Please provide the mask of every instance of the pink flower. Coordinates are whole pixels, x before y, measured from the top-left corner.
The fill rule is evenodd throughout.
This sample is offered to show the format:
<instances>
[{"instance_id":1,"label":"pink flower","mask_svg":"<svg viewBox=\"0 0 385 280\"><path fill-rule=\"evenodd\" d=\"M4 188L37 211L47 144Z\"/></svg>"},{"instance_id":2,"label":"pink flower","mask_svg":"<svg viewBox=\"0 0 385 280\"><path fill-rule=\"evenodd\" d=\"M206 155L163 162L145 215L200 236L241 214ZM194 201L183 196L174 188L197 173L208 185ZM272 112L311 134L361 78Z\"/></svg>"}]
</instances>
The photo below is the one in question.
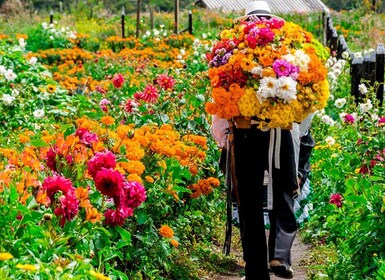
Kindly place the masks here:
<instances>
[{"instance_id":1,"label":"pink flower","mask_svg":"<svg viewBox=\"0 0 385 280\"><path fill-rule=\"evenodd\" d=\"M344 117L344 122L348 124L353 124L355 121L354 117L352 115L348 114L347 113Z\"/></svg>"},{"instance_id":2,"label":"pink flower","mask_svg":"<svg viewBox=\"0 0 385 280\"><path fill-rule=\"evenodd\" d=\"M175 81L173 77L165 74L162 74L158 76L156 80L158 84L161 88L165 90L172 89L174 86L175 85Z\"/></svg>"},{"instance_id":3,"label":"pink flower","mask_svg":"<svg viewBox=\"0 0 385 280\"><path fill-rule=\"evenodd\" d=\"M274 40L275 33L269 28L262 28L258 30L260 31L259 32L258 36L257 41L259 45L266 45Z\"/></svg>"},{"instance_id":4,"label":"pink flower","mask_svg":"<svg viewBox=\"0 0 385 280\"><path fill-rule=\"evenodd\" d=\"M341 194L339 193L334 193L336 194L331 194L330 196L329 203L334 204L339 208L342 207L342 200L343 198Z\"/></svg>"},{"instance_id":5,"label":"pink flower","mask_svg":"<svg viewBox=\"0 0 385 280\"><path fill-rule=\"evenodd\" d=\"M58 207L54 210L54 214L57 216L62 216L62 217L60 221L60 225L63 226L67 220L69 221L71 220L78 214L79 200L77 199L74 191L70 191L72 192L69 192L65 195L63 195L59 198L60 206Z\"/></svg>"},{"instance_id":6,"label":"pink flower","mask_svg":"<svg viewBox=\"0 0 385 280\"><path fill-rule=\"evenodd\" d=\"M111 209L107 210L104 214L105 218L105 222L107 225L114 226L121 226L123 225L126 218L133 215L133 210L129 208L120 208L115 210Z\"/></svg>"},{"instance_id":7,"label":"pink flower","mask_svg":"<svg viewBox=\"0 0 385 280\"><path fill-rule=\"evenodd\" d=\"M87 164L87 169L89 174L95 179L96 173L102 169L100 168L115 168L116 166L116 159L115 155L111 152L107 150L108 151L101 152L97 152L94 157L89 160Z\"/></svg>"},{"instance_id":8,"label":"pink flower","mask_svg":"<svg viewBox=\"0 0 385 280\"><path fill-rule=\"evenodd\" d=\"M273 66L274 71L278 77L284 76L288 76L291 74L292 70L297 69L287 61L282 59L276 59L278 60L274 61Z\"/></svg>"},{"instance_id":9,"label":"pink flower","mask_svg":"<svg viewBox=\"0 0 385 280\"><path fill-rule=\"evenodd\" d=\"M112 80L112 81L116 89L117 88L121 88L123 85L125 81L124 76L120 74L115 74Z\"/></svg>"},{"instance_id":10,"label":"pink flower","mask_svg":"<svg viewBox=\"0 0 385 280\"><path fill-rule=\"evenodd\" d=\"M146 192L144 187L139 182L135 181L129 181L131 182L126 182L124 185L124 200L122 204L127 207L134 209L141 205L146 199Z\"/></svg>"},{"instance_id":11,"label":"pink flower","mask_svg":"<svg viewBox=\"0 0 385 280\"><path fill-rule=\"evenodd\" d=\"M381 117L378 121L378 125L380 125L381 126L385 124L385 117Z\"/></svg>"},{"instance_id":12,"label":"pink flower","mask_svg":"<svg viewBox=\"0 0 385 280\"><path fill-rule=\"evenodd\" d=\"M46 192L48 197L50 198L51 202L54 200L54 195L60 191L65 195L70 192L75 191L75 189L72 184L71 180L67 179L64 177L56 175L53 176L45 178L42 187Z\"/></svg>"},{"instance_id":13,"label":"pink flower","mask_svg":"<svg viewBox=\"0 0 385 280\"><path fill-rule=\"evenodd\" d=\"M99 105L103 112L107 112L108 110L108 106L110 103L110 101L106 99L102 99L99 103Z\"/></svg>"},{"instance_id":14,"label":"pink flower","mask_svg":"<svg viewBox=\"0 0 385 280\"><path fill-rule=\"evenodd\" d=\"M106 94L106 90L105 90L100 86L96 86L95 88L99 93Z\"/></svg>"},{"instance_id":15,"label":"pink flower","mask_svg":"<svg viewBox=\"0 0 385 280\"><path fill-rule=\"evenodd\" d=\"M82 128L80 128L76 130L75 135L78 136L81 142L86 145L92 145L92 143L96 143L98 142L98 138L97 134L92 133L88 131L89 130Z\"/></svg>"},{"instance_id":16,"label":"pink flower","mask_svg":"<svg viewBox=\"0 0 385 280\"><path fill-rule=\"evenodd\" d=\"M117 197L121 195L123 191L124 178L122 174L118 171L114 171L113 169L109 168L109 169L102 167L100 171L98 171L95 177L95 185L98 190L103 194L110 197Z\"/></svg>"},{"instance_id":17,"label":"pink flower","mask_svg":"<svg viewBox=\"0 0 385 280\"><path fill-rule=\"evenodd\" d=\"M138 92L134 94L134 98L138 100L143 100L147 102L154 103L156 102L159 96L157 88L150 84L146 86L143 92Z\"/></svg>"},{"instance_id":18,"label":"pink flower","mask_svg":"<svg viewBox=\"0 0 385 280\"><path fill-rule=\"evenodd\" d=\"M125 104L124 107L124 111L129 113L133 113L135 110L136 112L136 110L138 106L138 102L134 100L130 99L127 99Z\"/></svg>"}]
</instances>

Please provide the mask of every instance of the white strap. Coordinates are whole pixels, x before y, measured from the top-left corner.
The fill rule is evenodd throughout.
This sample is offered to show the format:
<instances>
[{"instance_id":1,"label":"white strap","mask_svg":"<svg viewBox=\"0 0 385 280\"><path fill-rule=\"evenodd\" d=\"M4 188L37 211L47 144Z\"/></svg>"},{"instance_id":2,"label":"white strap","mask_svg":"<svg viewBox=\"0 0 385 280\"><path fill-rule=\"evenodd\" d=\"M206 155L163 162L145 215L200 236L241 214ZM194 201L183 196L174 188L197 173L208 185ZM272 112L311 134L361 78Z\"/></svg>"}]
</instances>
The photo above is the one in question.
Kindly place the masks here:
<instances>
[{"instance_id":1,"label":"white strap","mask_svg":"<svg viewBox=\"0 0 385 280\"><path fill-rule=\"evenodd\" d=\"M272 210L273 208L273 155L274 157L274 166L276 169L280 169L280 158L281 136L281 128L276 128L274 129L270 129L270 138L268 156L268 175L269 177L267 191L267 206L268 210ZM275 144L274 142L275 139Z\"/></svg>"}]
</instances>

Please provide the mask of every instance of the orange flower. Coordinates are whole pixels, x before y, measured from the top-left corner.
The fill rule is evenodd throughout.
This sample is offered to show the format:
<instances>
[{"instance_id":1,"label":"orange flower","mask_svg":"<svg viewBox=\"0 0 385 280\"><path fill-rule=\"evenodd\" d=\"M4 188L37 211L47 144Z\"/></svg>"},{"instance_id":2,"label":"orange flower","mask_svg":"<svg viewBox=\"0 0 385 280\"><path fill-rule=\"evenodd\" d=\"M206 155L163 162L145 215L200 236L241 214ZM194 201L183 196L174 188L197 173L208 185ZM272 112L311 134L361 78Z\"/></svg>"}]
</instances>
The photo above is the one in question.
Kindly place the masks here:
<instances>
[{"instance_id":1,"label":"orange flower","mask_svg":"<svg viewBox=\"0 0 385 280\"><path fill-rule=\"evenodd\" d=\"M106 125L110 125L114 124L114 120L115 121L113 117L109 116L103 116L100 121L102 121L100 122Z\"/></svg>"},{"instance_id":2,"label":"orange flower","mask_svg":"<svg viewBox=\"0 0 385 280\"><path fill-rule=\"evenodd\" d=\"M19 135L19 139L20 143L24 144L28 142L30 142L30 138L28 136L24 135Z\"/></svg>"},{"instance_id":3,"label":"orange flower","mask_svg":"<svg viewBox=\"0 0 385 280\"><path fill-rule=\"evenodd\" d=\"M178 248L179 244L179 242L177 240L173 239L172 239L169 241L172 246L176 248Z\"/></svg>"},{"instance_id":4,"label":"orange flower","mask_svg":"<svg viewBox=\"0 0 385 280\"><path fill-rule=\"evenodd\" d=\"M154 182L154 178L153 178L150 176L145 176L145 180L149 183L153 183Z\"/></svg>"},{"instance_id":5,"label":"orange flower","mask_svg":"<svg viewBox=\"0 0 385 280\"><path fill-rule=\"evenodd\" d=\"M172 238L174 236L174 232L170 227L166 225L162 225L160 229L159 230L159 234L164 237L168 238Z\"/></svg>"},{"instance_id":6,"label":"orange flower","mask_svg":"<svg viewBox=\"0 0 385 280\"><path fill-rule=\"evenodd\" d=\"M80 201L79 206L85 208L91 208L92 206L89 199L88 193L88 189L79 187L80 188L76 188L75 193L76 196L79 200Z\"/></svg>"},{"instance_id":7,"label":"orange flower","mask_svg":"<svg viewBox=\"0 0 385 280\"><path fill-rule=\"evenodd\" d=\"M98 212L96 208L90 207L91 208L86 208L86 220L91 221L89 222L95 223L99 221L101 221L102 215Z\"/></svg>"}]
</instances>

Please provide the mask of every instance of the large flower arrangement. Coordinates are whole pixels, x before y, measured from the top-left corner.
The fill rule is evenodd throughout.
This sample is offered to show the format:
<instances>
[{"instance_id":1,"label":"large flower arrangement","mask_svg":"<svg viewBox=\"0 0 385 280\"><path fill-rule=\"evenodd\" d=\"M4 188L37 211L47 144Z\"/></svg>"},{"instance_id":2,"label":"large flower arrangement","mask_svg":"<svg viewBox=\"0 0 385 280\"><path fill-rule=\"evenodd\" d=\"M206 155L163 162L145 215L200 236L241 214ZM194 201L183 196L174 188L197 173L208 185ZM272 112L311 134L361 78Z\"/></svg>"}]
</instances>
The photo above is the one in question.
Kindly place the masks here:
<instances>
[{"instance_id":1,"label":"large flower arrangement","mask_svg":"<svg viewBox=\"0 0 385 280\"><path fill-rule=\"evenodd\" d=\"M326 49L309 33L296 24L275 18L268 19L255 17L240 22L230 29L223 30L220 35L220 40L213 45L211 52L206 55L209 65L208 75L210 79L212 88L212 102L206 102L206 112L228 120L237 117L242 117L256 119L259 123L261 128L291 127L293 122L300 122L310 113L325 107L329 94L329 89L327 79L327 70L323 63L328 55Z\"/></svg>"}]
</instances>

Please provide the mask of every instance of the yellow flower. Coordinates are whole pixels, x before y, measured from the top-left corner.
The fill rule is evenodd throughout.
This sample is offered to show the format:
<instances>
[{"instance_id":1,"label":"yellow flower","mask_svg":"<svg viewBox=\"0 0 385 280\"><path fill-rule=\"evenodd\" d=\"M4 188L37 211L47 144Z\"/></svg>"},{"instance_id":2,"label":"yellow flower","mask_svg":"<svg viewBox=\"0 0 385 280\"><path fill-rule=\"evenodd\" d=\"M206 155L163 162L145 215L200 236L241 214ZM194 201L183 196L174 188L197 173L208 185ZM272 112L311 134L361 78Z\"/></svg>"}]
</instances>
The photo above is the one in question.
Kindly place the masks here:
<instances>
[{"instance_id":1,"label":"yellow flower","mask_svg":"<svg viewBox=\"0 0 385 280\"><path fill-rule=\"evenodd\" d=\"M7 252L0 252L0 261L8 260L13 258L13 255Z\"/></svg>"},{"instance_id":2,"label":"yellow flower","mask_svg":"<svg viewBox=\"0 0 385 280\"><path fill-rule=\"evenodd\" d=\"M114 120L115 121L113 117L107 116L103 116L101 119L101 123L105 124L106 125L110 125L114 124Z\"/></svg>"},{"instance_id":3,"label":"yellow flower","mask_svg":"<svg viewBox=\"0 0 385 280\"><path fill-rule=\"evenodd\" d=\"M17 264L16 267L17 268L27 271L33 271L37 270L37 269L35 265L27 264Z\"/></svg>"},{"instance_id":4,"label":"yellow flower","mask_svg":"<svg viewBox=\"0 0 385 280\"><path fill-rule=\"evenodd\" d=\"M56 86L54 85L50 84L48 85L47 86L47 91L50 93L56 92Z\"/></svg>"},{"instance_id":5,"label":"yellow flower","mask_svg":"<svg viewBox=\"0 0 385 280\"><path fill-rule=\"evenodd\" d=\"M90 273L90 275L94 277L99 280L111 280L111 278L100 273L93 270L91 270Z\"/></svg>"}]
</instances>

